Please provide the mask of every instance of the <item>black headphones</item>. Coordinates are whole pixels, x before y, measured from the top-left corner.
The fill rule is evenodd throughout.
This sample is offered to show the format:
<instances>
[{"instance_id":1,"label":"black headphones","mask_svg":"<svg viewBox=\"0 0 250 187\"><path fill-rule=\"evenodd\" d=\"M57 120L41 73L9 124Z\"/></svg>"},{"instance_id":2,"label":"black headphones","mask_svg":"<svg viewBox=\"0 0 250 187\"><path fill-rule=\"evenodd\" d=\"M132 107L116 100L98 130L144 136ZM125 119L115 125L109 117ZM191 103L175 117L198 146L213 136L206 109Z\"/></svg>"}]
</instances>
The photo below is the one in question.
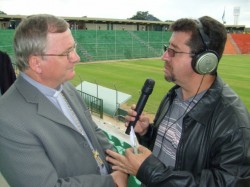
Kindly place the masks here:
<instances>
[{"instance_id":1,"label":"black headphones","mask_svg":"<svg viewBox=\"0 0 250 187\"><path fill-rule=\"evenodd\" d=\"M200 35L205 48L205 49L194 56L193 55L192 63L191 61L193 70L199 74L206 75L204 74L208 74L216 70L217 69L218 61L218 56L216 52L212 50L208 49L208 48L210 41L209 37L205 34L202 23L201 24L200 20L197 20L197 28Z\"/></svg>"}]
</instances>

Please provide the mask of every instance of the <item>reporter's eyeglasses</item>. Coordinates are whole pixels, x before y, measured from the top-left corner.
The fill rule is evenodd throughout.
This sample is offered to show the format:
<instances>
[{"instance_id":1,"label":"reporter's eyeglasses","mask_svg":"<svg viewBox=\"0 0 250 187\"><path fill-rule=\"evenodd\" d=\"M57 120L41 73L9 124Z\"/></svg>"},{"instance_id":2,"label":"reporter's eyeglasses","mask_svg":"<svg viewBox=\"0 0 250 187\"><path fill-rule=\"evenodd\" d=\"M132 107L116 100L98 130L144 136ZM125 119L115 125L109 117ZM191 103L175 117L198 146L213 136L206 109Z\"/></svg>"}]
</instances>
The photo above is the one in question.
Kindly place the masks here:
<instances>
[{"instance_id":1,"label":"reporter's eyeglasses","mask_svg":"<svg viewBox=\"0 0 250 187\"><path fill-rule=\"evenodd\" d=\"M46 54L42 54L39 56L67 56L67 58L69 61L71 57L74 52L76 52L77 43L75 43L73 47L72 47L66 51L60 54L53 54L47 53L49 54L44 53Z\"/></svg>"},{"instance_id":2,"label":"reporter's eyeglasses","mask_svg":"<svg viewBox=\"0 0 250 187\"><path fill-rule=\"evenodd\" d=\"M166 45L164 45L163 48L164 52L167 52L169 57L175 57L175 55L179 53L184 54L189 54L190 56L194 56L195 54L194 53L190 53L178 51L176 51L168 46Z\"/></svg>"}]
</instances>

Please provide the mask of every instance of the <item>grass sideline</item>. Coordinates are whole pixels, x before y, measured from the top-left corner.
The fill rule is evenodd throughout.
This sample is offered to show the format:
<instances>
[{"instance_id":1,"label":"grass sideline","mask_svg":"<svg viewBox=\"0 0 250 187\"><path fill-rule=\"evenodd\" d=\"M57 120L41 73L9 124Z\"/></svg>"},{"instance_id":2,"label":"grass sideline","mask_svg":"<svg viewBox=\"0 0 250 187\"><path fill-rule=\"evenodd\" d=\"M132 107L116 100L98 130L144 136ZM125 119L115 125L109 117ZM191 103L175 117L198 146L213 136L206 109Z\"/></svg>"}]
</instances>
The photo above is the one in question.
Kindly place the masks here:
<instances>
[{"instance_id":1,"label":"grass sideline","mask_svg":"<svg viewBox=\"0 0 250 187\"><path fill-rule=\"evenodd\" d=\"M173 85L173 83L169 83L164 79L163 62L159 59L137 59L139 60L119 61L113 61L89 63L80 63L76 65L76 74L75 78L71 80L72 84L76 86L82 81L86 81L90 82L113 89L130 94L133 97L126 103L129 107L132 103L136 103L140 95L140 91L146 79L151 78L155 80L155 86L153 92L150 96L144 110L148 113L155 114L162 98ZM250 112L250 75L250 55L224 55L221 60L219 65L218 72L222 78L230 87L234 89L241 98Z\"/></svg>"}]
</instances>

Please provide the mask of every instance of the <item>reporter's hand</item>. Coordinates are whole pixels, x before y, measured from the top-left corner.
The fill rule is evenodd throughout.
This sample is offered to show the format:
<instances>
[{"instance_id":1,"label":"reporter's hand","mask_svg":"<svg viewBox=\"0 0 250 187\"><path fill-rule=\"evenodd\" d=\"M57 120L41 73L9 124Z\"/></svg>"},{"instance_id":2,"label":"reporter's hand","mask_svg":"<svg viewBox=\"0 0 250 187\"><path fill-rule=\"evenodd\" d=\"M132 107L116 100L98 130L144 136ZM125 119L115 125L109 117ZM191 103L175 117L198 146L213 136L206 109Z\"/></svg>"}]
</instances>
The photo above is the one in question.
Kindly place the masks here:
<instances>
[{"instance_id":1,"label":"reporter's hand","mask_svg":"<svg viewBox=\"0 0 250 187\"><path fill-rule=\"evenodd\" d=\"M144 112L139 116L139 119L136 124L134 128L135 132L142 136L145 134L146 134L149 124L149 116L148 118ZM137 113L135 110L136 106L134 103L133 105L132 105L130 110L128 110L128 115L125 116L125 119L126 121L125 125L127 128L130 121L135 121Z\"/></svg>"},{"instance_id":2,"label":"reporter's hand","mask_svg":"<svg viewBox=\"0 0 250 187\"><path fill-rule=\"evenodd\" d=\"M113 165L112 168L113 170L117 170L123 172L136 176L137 173L141 165L147 157L149 157L152 153L150 150L143 146L139 146L138 149L138 154L136 154L133 152L133 148L130 148L126 149L125 154L126 155L122 155L113 151L109 150L105 151L108 155L106 158L107 161Z\"/></svg>"}]
</instances>

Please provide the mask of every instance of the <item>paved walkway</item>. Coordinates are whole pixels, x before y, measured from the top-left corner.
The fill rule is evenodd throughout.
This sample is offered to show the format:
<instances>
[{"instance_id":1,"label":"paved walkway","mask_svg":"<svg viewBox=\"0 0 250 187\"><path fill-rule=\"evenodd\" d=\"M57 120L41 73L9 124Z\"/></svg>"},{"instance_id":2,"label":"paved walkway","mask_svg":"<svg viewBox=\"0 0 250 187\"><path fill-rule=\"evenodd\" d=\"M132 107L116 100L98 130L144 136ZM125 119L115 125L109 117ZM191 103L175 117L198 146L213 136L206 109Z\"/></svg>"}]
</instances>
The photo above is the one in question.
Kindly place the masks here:
<instances>
[{"instance_id":1,"label":"paved walkway","mask_svg":"<svg viewBox=\"0 0 250 187\"><path fill-rule=\"evenodd\" d=\"M125 134L126 127L125 127L124 123L122 123L113 119L108 119L108 120L104 118L105 119L101 119L99 118L93 117L94 122L95 121L99 128L103 130L111 135L116 137L117 138L121 141L130 144L130 142L129 135Z\"/></svg>"}]
</instances>

